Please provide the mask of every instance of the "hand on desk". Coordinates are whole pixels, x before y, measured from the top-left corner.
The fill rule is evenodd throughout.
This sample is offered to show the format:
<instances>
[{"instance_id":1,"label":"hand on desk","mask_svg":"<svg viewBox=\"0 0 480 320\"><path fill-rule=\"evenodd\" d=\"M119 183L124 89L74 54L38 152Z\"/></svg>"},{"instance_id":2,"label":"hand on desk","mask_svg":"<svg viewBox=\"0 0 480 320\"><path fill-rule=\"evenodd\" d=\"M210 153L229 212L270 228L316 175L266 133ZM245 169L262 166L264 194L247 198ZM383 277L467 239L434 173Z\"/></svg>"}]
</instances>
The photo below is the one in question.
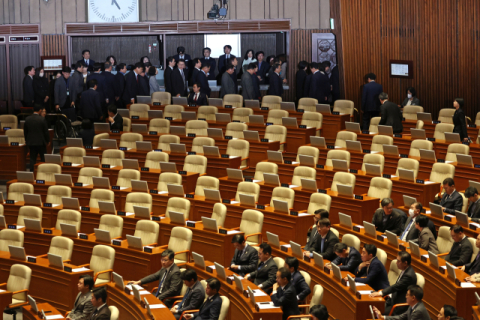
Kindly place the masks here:
<instances>
[{"instance_id":1,"label":"hand on desk","mask_svg":"<svg viewBox=\"0 0 480 320\"><path fill-rule=\"evenodd\" d=\"M231 270L237 270L239 266L237 265L233 265L233 263L230 267Z\"/></svg>"},{"instance_id":2,"label":"hand on desk","mask_svg":"<svg viewBox=\"0 0 480 320\"><path fill-rule=\"evenodd\" d=\"M461 271L465 271L465 265L460 268Z\"/></svg>"},{"instance_id":3,"label":"hand on desk","mask_svg":"<svg viewBox=\"0 0 480 320\"><path fill-rule=\"evenodd\" d=\"M382 297L382 292L374 292L369 295L369 296L373 298L374 297Z\"/></svg>"},{"instance_id":4,"label":"hand on desk","mask_svg":"<svg viewBox=\"0 0 480 320\"><path fill-rule=\"evenodd\" d=\"M141 285L141 281L131 281L127 284L130 285Z\"/></svg>"},{"instance_id":5,"label":"hand on desk","mask_svg":"<svg viewBox=\"0 0 480 320\"><path fill-rule=\"evenodd\" d=\"M372 307L374 312L375 312L377 318L381 319L385 319L385 318L378 309L374 306Z\"/></svg>"},{"instance_id":6,"label":"hand on desk","mask_svg":"<svg viewBox=\"0 0 480 320\"><path fill-rule=\"evenodd\" d=\"M176 313L178 309L178 305L174 305L176 306L174 306L169 310L173 313Z\"/></svg>"},{"instance_id":7,"label":"hand on desk","mask_svg":"<svg viewBox=\"0 0 480 320\"><path fill-rule=\"evenodd\" d=\"M247 279L251 278L250 277L250 274L246 274L244 278Z\"/></svg>"},{"instance_id":8,"label":"hand on desk","mask_svg":"<svg viewBox=\"0 0 480 320\"><path fill-rule=\"evenodd\" d=\"M329 270L333 270L332 269L331 263L327 263L326 265L325 263L325 267L329 269Z\"/></svg>"},{"instance_id":9,"label":"hand on desk","mask_svg":"<svg viewBox=\"0 0 480 320\"><path fill-rule=\"evenodd\" d=\"M467 276L464 280L467 282L471 282L471 278L473 278L469 276L468 278Z\"/></svg>"},{"instance_id":10,"label":"hand on desk","mask_svg":"<svg viewBox=\"0 0 480 320\"><path fill-rule=\"evenodd\" d=\"M191 319L193 318L193 315L191 314L185 314L184 317L184 319L188 319L186 320Z\"/></svg>"},{"instance_id":11,"label":"hand on desk","mask_svg":"<svg viewBox=\"0 0 480 320\"><path fill-rule=\"evenodd\" d=\"M310 251L303 251L303 255L309 257L311 253Z\"/></svg>"}]
</instances>

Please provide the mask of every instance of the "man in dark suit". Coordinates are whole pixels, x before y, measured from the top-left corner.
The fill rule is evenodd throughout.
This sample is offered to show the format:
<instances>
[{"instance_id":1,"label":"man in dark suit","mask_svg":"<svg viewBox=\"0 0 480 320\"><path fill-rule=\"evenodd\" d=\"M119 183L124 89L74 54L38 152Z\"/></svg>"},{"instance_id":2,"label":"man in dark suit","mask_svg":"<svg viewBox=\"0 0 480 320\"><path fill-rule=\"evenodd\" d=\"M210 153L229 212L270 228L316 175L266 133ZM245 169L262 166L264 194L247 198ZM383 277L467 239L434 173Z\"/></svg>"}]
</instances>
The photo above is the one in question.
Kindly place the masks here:
<instances>
[{"instance_id":1,"label":"man in dark suit","mask_svg":"<svg viewBox=\"0 0 480 320\"><path fill-rule=\"evenodd\" d=\"M328 76L324 73L322 65L315 62L310 63L310 67L312 74L309 85L309 89L308 97L312 98L317 99L318 103L326 103L328 99L328 96L330 92L330 84Z\"/></svg>"},{"instance_id":2,"label":"man in dark suit","mask_svg":"<svg viewBox=\"0 0 480 320\"><path fill-rule=\"evenodd\" d=\"M116 130L123 131L123 118L117 111L117 107L114 105L109 105L108 108L108 122L110 125L110 130Z\"/></svg>"},{"instance_id":3,"label":"man in dark suit","mask_svg":"<svg viewBox=\"0 0 480 320\"><path fill-rule=\"evenodd\" d=\"M150 96L150 88L149 79L147 75L148 74L148 70L152 67L150 63L145 63L143 68L138 79L139 79L138 84L137 92L137 96Z\"/></svg>"},{"instance_id":4,"label":"man in dark suit","mask_svg":"<svg viewBox=\"0 0 480 320\"><path fill-rule=\"evenodd\" d=\"M62 68L62 76L55 81L54 96L54 100L55 108L58 112L61 109L66 109L74 106L74 101L71 101L70 98L69 81L71 68L67 66Z\"/></svg>"},{"instance_id":5,"label":"man in dark suit","mask_svg":"<svg viewBox=\"0 0 480 320\"><path fill-rule=\"evenodd\" d=\"M82 275L79 279L77 287L80 292L78 294L75 300L73 309L71 311L68 315L66 319L73 320L88 320L93 312L95 308L92 303L92 293L91 291L94 286L94 279L89 275Z\"/></svg>"},{"instance_id":6,"label":"man in dark suit","mask_svg":"<svg viewBox=\"0 0 480 320\"><path fill-rule=\"evenodd\" d=\"M472 221L476 222L480 222L480 197L478 194L478 190L474 187L468 187L465 191L464 196L469 199L470 204L467 211L468 217L472 219Z\"/></svg>"},{"instance_id":7,"label":"man in dark suit","mask_svg":"<svg viewBox=\"0 0 480 320\"><path fill-rule=\"evenodd\" d=\"M201 70L202 64L202 63L199 58L194 58L192 63L194 67L193 67L191 72L191 76L189 79L189 85L193 85L193 84L198 82L198 75Z\"/></svg>"},{"instance_id":8,"label":"man in dark suit","mask_svg":"<svg viewBox=\"0 0 480 320\"><path fill-rule=\"evenodd\" d=\"M380 102L378 98L379 94L383 92L383 86L375 82L376 75L372 73L368 73L366 77L368 83L364 85L363 89L362 98L363 124L363 130L368 130L370 125L371 118L378 116L380 109Z\"/></svg>"},{"instance_id":9,"label":"man in dark suit","mask_svg":"<svg viewBox=\"0 0 480 320\"><path fill-rule=\"evenodd\" d=\"M135 64L134 70L130 71L125 77L125 86L123 94L123 100L125 105L132 104L136 102L136 97L138 94L138 88L140 79L139 78L141 73L143 69L143 64L139 62Z\"/></svg>"},{"instance_id":10,"label":"man in dark suit","mask_svg":"<svg viewBox=\"0 0 480 320\"><path fill-rule=\"evenodd\" d=\"M296 73L296 83L295 81L296 87L296 98L297 104L300 99L304 97L305 85L307 74L305 69L307 68L308 64L306 61L300 61L298 64L298 69L299 69Z\"/></svg>"},{"instance_id":11,"label":"man in dark suit","mask_svg":"<svg viewBox=\"0 0 480 320\"><path fill-rule=\"evenodd\" d=\"M411 240L418 239L420 231L415 227L416 219L421 213L423 209L422 203L416 202L411 205L409 212L409 216L406 221L404 225L403 230L400 236L400 239L407 242ZM436 239L436 229L434 224L429 218L427 226L431 231Z\"/></svg>"},{"instance_id":12,"label":"man in dark suit","mask_svg":"<svg viewBox=\"0 0 480 320\"><path fill-rule=\"evenodd\" d=\"M304 301L311 292L310 286L306 283L304 276L298 271L299 266L299 262L297 258L293 257L287 257L285 260L285 268L290 271L291 275L291 279L290 283L295 289L296 293L296 297L298 301ZM276 291L275 285L273 290Z\"/></svg>"},{"instance_id":13,"label":"man in dark suit","mask_svg":"<svg viewBox=\"0 0 480 320\"><path fill-rule=\"evenodd\" d=\"M187 54L185 54L185 47L181 46L177 48L177 55L173 55L176 62L177 60L177 67L178 65L179 60L184 60L184 70L186 77L186 82L191 76L191 72L193 68L193 64L191 56Z\"/></svg>"},{"instance_id":14,"label":"man in dark suit","mask_svg":"<svg viewBox=\"0 0 480 320\"><path fill-rule=\"evenodd\" d=\"M407 292L406 297L406 302L408 306L407 310L403 313L399 315L393 316L383 316L379 310L375 306L373 309L378 319L399 320L421 320L430 319L430 316L425 306L422 301L423 297L423 289L417 285L410 285Z\"/></svg>"},{"instance_id":15,"label":"man in dark suit","mask_svg":"<svg viewBox=\"0 0 480 320\"><path fill-rule=\"evenodd\" d=\"M115 103L115 90L116 80L115 75L111 73L113 67L111 63L111 62L108 61L104 63L105 71L103 74L104 78L104 90L106 106L110 104Z\"/></svg>"},{"instance_id":16,"label":"man in dark suit","mask_svg":"<svg viewBox=\"0 0 480 320\"><path fill-rule=\"evenodd\" d=\"M77 62L75 66L76 69L71 76L69 82L70 96L75 105L79 106L80 104L80 96L81 94L84 90L84 83L83 70L86 66L83 60L78 62Z\"/></svg>"},{"instance_id":17,"label":"man in dark suit","mask_svg":"<svg viewBox=\"0 0 480 320\"><path fill-rule=\"evenodd\" d=\"M181 273L181 277L185 286L188 288L183 298L180 303L171 308L171 311L174 315L177 320L179 319L184 311L189 310L199 309L203 303L205 299L205 290L200 282L197 277L195 270L191 269L187 269Z\"/></svg>"},{"instance_id":18,"label":"man in dark suit","mask_svg":"<svg viewBox=\"0 0 480 320\"><path fill-rule=\"evenodd\" d=\"M200 85L200 92L207 96L208 97L210 97L211 91L210 87L209 86L208 79L207 75L209 74L210 66L207 64L201 64L201 69L198 73L196 77L197 81L192 83L192 85L195 83L199 83Z\"/></svg>"},{"instance_id":19,"label":"man in dark suit","mask_svg":"<svg viewBox=\"0 0 480 320\"><path fill-rule=\"evenodd\" d=\"M235 94L235 84L232 79L230 75L234 73L234 66L229 64L226 68L226 70L221 77L221 81L220 98L222 98L227 94Z\"/></svg>"},{"instance_id":20,"label":"man in dark suit","mask_svg":"<svg viewBox=\"0 0 480 320\"><path fill-rule=\"evenodd\" d=\"M231 56L229 62L230 60L230 64L234 66L233 74L232 72L230 75L234 83L235 94L238 94L238 88L237 73L236 69L238 64L238 60L235 56Z\"/></svg>"},{"instance_id":21,"label":"man in dark suit","mask_svg":"<svg viewBox=\"0 0 480 320\"><path fill-rule=\"evenodd\" d=\"M366 283L376 291L386 289L389 285L388 276L385 267L380 260L376 257L377 249L375 245L371 244L366 244L362 250L361 254L362 262L357 268L355 272L355 282ZM348 281L347 276L343 280Z\"/></svg>"},{"instance_id":22,"label":"man in dark suit","mask_svg":"<svg viewBox=\"0 0 480 320\"><path fill-rule=\"evenodd\" d=\"M256 270L250 273L245 275L245 279L253 279L255 284L269 295L272 291L272 287L276 280L276 273L278 270L277 266L271 255L272 249L269 244L265 243L261 243L259 247L258 256L261 261Z\"/></svg>"},{"instance_id":23,"label":"man in dark suit","mask_svg":"<svg viewBox=\"0 0 480 320\"><path fill-rule=\"evenodd\" d=\"M274 65L273 70L274 68L274 72L270 73L269 76L269 82L268 95L282 96L283 92L283 84L282 80L279 75L279 74L281 70L281 63L280 65L279 63Z\"/></svg>"},{"instance_id":24,"label":"man in dark suit","mask_svg":"<svg viewBox=\"0 0 480 320\"><path fill-rule=\"evenodd\" d=\"M95 61L91 59L90 58L90 51L88 50L83 50L82 53L83 59L81 59L78 61L76 62L80 62L83 61L87 67L88 69L88 71L92 72L95 64Z\"/></svg>"},{"instance_id":25,"label":"man in dark suit","mask_svg":"<svg viewBox=\"0 0 480 320\"><path fill-rule=\"evenodd\" d=\"M340 241L334 232L330 230L331 224L329 218L322 218L317 223L317 229L318 233L317 238L315 242L315 247L314 251L323 256L323 258L332 261L336 256L334 250L334 245ZM313 252L308 251L304 251L304 256L313 257Z\"/></svg>"},{"instance_id":26,"label":"man in dark suit","mask_svg":"<svg viewBox=\"0 0 480 320\"><path fill-rule=\"evenodd\" d=\"M208 103L207 96L201 92L201 86L199 83L195 83L192 88L193 88L193 92L190 93L187 100L189 105L194 106L203 106L208 105Z\"/></svg>"},{"instance_id":27,"label":"man in dark suit","mask_svg":"<svg viewBox=\"0 0 480 320\"><path fill-rule=\"evenodd\" d=\"M111 314L108 306L106 302L107 300L107 294L106 287L101 287L93 289L91 299L92 304L95 308L89 320L110 320Z\"/></svg>"},{"instance_id":28,"label":"man in dark suit","mask_svg":"<svg viewBox=\"0 0 480 320\"><path fill-rule=\"evenodd\" d=\"M470 275L472 275L480 272L480 253L478 253L474 260L474 261L468 263L464 265L461 269L463 271L464 271ZM476 239L475 246L478 248L480 248L480 235L478 235Z\"/></svg>"},{"instance_id":29,"label":"man in dark suit","mask_svg":"<svg viewBox=\"0 0 480 320\"><path fill-rule=\"evenodd\" d=\"M236 234L232 239L232 243L235 248L234 255L231 262L230 269L241 276L245 276L245 274L250 273L256 270L258 265L258 254L257 250L253 247L249 246L246 242L243 234Z\"/></svg>"},{"instance_id":30,"label":"man in dark suit","mask_svg":"<svg viewBox=\"0 0 480 320\"><path fill-rule=\"evenodd\" d=\"M171 93L172 95L172 84L171 75L174 69L176 64L176 59L175 61L174 57L171 56L167 58L167 64L168 64L164 72L164 77L165 91Z\"/></svg>"},{"instance_id":31,"label":"man in dark suit","mask_svg":"<svg viewBox=\"0 0 480 320\"><path fill-rule=\"evenodd\" d=\"M40 115L45 109L45 107L37 104L38 105L34 105L34 113L27 117L24 126L24 135L26 144L29 148L30 156L30 164L31 172L35 171L34 170L34 166L36 162L37 156L40 155L41 162L45 162L45 158L44 155L46 151L46 147L50 141L48 130L48 126L45 118Z\"/></svg>"},{"instance_id":32,"label":"man in dark suit","mask_svg":"<svg viewBox=\"0 0 480 320\"><path fill-rule=\"evenodd\" d=\"M442 182L443 186L443 190L445 191L440 202L444 213L455 215L455 211L462 211L463 203L463 197L456 191L455 186L454 180L451 178L447 178Z\"/></svg>"},{"instance_id":33,"label":"man in dark suit","mask_svg":"<svg viewBox=\"0 0 480 320\"><path fill-rule=\"evenodd\" d=\"M452 238L454 242L449 253L445 257L445 261L446 261L455 266L463 266L470 262L472 257L473 249L468 238L464 233L462 226L456 224L456 225L450 227L450 231Z\"/></svg>"},{"instance_id":34,"label":"man in dark suit","mask_svg":"<svg viewBox=\"0 0 480 320\"><path fill-rule=\"evenodd\" d=\"M87 89L89 88L88 86L88 82L95 79L97 82L97 90L96 90L99 94L102 107L103 109L106 104L106 91L105 78L103 73L102 72L102 65L100 64L95 64L93 68L94 68L94 72L87 76Z\"/></svg>"},{"instance_id":35,"label":"man in dark suit","mask_svg":"<svg viewBox=\"0 0 480 320\"><path fill-rule=\"evenodd\" d=\"M184 318L187 320L193 319L194 320L218 320L221 310L222 300L219 294L219 291L221 287L221 283L218 279L214 278L207 279L206 293L208 297L199 309L199 311L192 314L185 314Z\"/></svg>"},{"instance_id":36,"label":"man in dark suit","mask_svg":"<svg viewBox=\"0 0 480 320\"><path fill-rule=\"evenodd\" d=\"M251 76L252 78L252 84L254 89L254 93L255 99L261 100L260 83L260 81L257 74L259 69L257 63L254 63L255 67L254 72Z\"/></svg>"},{"instance_id":37,"label":"man in dark suit","mask_svg":"<svg viewBox=\"0 0 480 320\"><path fill-rule=\"evenodd\" d=\"M174 263L174 258L175 254L172 250L168 249L163 251L161 257L162 269L155 273L151 275L145 277L138 281L129 282L130 284L137 285L143 285L155 281L159 281L158 288L155 293L155 296L160 300L173 296L177 296L180 294L183 284L180 275L180 270L178 266ZM174 301L169 300L165 300L165 305L170 308L171 308Z\"/></svg>"},{"instance_id":38,"label":"man in dark suit","mask_svg":"<svg viewBox=\"0 0 480 320\"><path fill-rule=\"evenodd\" d=\"M177 64L177 68L172 71L171 77L172 93L172 97L188 96L187 95L187 83L188 75L186 70L185 69L185 61L183 60L178 60Z\"/></svg>"},{"instance_id":39,"label":"man in dark suit","mask_svg":"<svg viewBox=\"0 0 480 320\"><path fill-rule=\"evenodd\" d=\"M230 54L232 49L233 48L229 45L225 45L223 49L224 49L224 54L219 57L218 64L219 75L218 75L220 79L224 72L226 72L226 67L229 63L230 59L233 55Z\"/></svg>"},{"instance_id":40,"label":"man in dark suit","mask_svg":"<svg viewBox=\"0 0 480 320\"><path fill-rule=\"evenodd\" d=\"M114 88L115 100L115 105L119 108L126 108L126 106L124 103L123 99L123 95L126 83L125 76L127 69L126 65L124 63L120 63L117 67L117 73L115 76L115 84Z\"/></svg>"},{"instance_id":41,"label":"man in dark suit","mask_svg":"<svg viewBox=\"0 0 480 320\"><path fill-rule=\"evenodd\" d=\"M327 210L323 209L319 209L314 212L313 221L314 219L314 224L309 230L307 233L307 242L304 248L304 250L309 251L314 251L315 247L315 242L317 238L318 234L317 226L317 222L321 219L325 218L329 218L329 213Z\"/></svg>"},{"instance_id":42,"label":"man in dark suit","mask_svg":"<svg viewBox=\"0 0 480 320\"><path fill-rule=\"evenodd\" d=\"M358 266L362 262L361 255L359 251L353 247L349 247L344 243L340 242L335 244L334 248L335 254L338 256L329 263L324 265L331 270L332 268L331 264L335 264L339 267L341 271L348 271L354 273Z\"/></svg>"},{"instance_id":43,"label":"man in dark suit","mask_svg":"<svg viewBox=\"0 0 480 320\"><path fill-rule=\"evenodd\" d=\"M23 82L23 106L29 108L33 108L35 97L35 95L33 87L33 77L35 74L35 68L32 66L27 66L24 70L25 76Z\"/></svg>"},{"instance_id":44,"label":"man in dark suit","mask_svg":"<svg viewBox=\"0 0 480 320\"><path fill-rule=\"evenodd\" d=\"M215 74L216 66L216 61L215 59L210 57L211 53L211 49L209 47L205 47L203 50L203 55L204 57L200 59L202 65L205 64L209 64L210 66L210 68L208 76L208 80L215 80L216 78Z\"/></svg>"},{"instance_id":45,"label":"man in dark suit","mask_svg":"<svg viewBox=\"0 0 480 320\"><path fill-rule=\"evenodd\" d=\"M403 129L402 119L402 115L398 106L394 103L388 101L389 98L387 93L383 92L379 95L379 99L381 104L380 111L381 109L381 119L379 125L391 126L394 133L402 133Z\"/></svg>"},{"instance_id":46,"label":"man in dark suit","mask_svg":"<svg viewBox=\"0 0 480 320\"><path fill-rule=\"evenodd\" d=\"M386 296L392 294L391 299L386 300L385 312L383 313L387 316L394 305L406 302L406 296L408 289L409 285L416 285L417 281L417 277L415 272L411 264L411 256L408 252L404 251L399 251L397 255L396 265L400 272L399 276L394 284L378 292L373 292L369 297L381 297ZM393 315L398 315L404 313L407 309L407 307L397 307L394 311Z\"/></svg>"},{"instance_id":47,"label":"man in dark suit","mask_svg":"<svg viewBox=\"0 0 480 320\"><path fill-rule=\"evenodd\" d=\"M244 100L250 99L248 100L258 99L258 96L255 95L255 91L252 80L252 76L256 67L256 63L250 63L247 67L247 68L246 72L244 72L241 78L242 94Z\"/></svg>"},{"instance_id":48,"label":"man in dark suit","mask_svg":"<svg viewBox=\"0 0 480 320\"><path fill-rule=\"evenodd\" d=\"M260 84L264 84L265 83L266 75L267 74L269 69L270 69L270 65L266 62L264 61L264 57L265 55L263 51L259 51L255 54L258 66L257 76Z\"/></svg>"},{"instance_id":49,"label":"man in dark suit","mask_svg":"<svg viewBox=\"0 0 480 320\"><path fill-rule=\"evenodd\" d=\"M393 200L389 198L385 198L381 200L381 208L377 209L373 216L372 220L372 224L374 224L377 230L383 233L387 230L400 236L403 230L402 216L394 210L393 205Z\"/></svg>"},{"instance_id":50,"label":"man in dark suit","mask_svg":"<svg viewBox=\"0 0 480 320\"><path fill-rule=\"evenodd\" d=\"M276 274L276 280L278 287L275 293L271 297L274 306L281 307L283 313L282 318L284 320L293 315L299 315L300 313L298 306L297 295L295 288L291 283L291 273L287 268L283 267L278 270Z\"/></svg>"},{"instance_id":51,"label":"man in dark suit","mask_svg":"<svg viewBox=\"0 0 480 320\"><path fill-rule=\"evenodd\" d=\"M97 122L103 119L103 113L101 103L101 99L100 95L97 91L98 87L97 80L93 79L88 81L88 90L84 91L81 95L81 102L79 110L79 115L85 119L89 119L93 123Z\"/></svg>"}]
</instances>

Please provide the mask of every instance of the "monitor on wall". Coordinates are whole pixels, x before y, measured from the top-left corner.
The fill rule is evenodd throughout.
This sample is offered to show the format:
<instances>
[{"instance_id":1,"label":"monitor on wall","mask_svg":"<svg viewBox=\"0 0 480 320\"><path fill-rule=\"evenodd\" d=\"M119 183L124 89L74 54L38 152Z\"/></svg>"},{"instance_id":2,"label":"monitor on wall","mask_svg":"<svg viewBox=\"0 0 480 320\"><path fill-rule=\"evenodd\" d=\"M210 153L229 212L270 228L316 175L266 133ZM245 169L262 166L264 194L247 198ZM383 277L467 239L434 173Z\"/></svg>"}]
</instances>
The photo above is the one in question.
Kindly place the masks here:
<instances>
[{"instance_id":1,"label":"monitor on wall","mask_svg":"<svg viewBox=\"0 0 480 320\"><path fill-rule=\"evenodd\" d=\"M390 77L393 78L399 78L412 79L413 77L413 61L399 60L390 60Z\"/></svg>"},{"instance_id":2,"label":"monitor on wall","mask_svg":"<svg viewBox=\"0 0 480 320\"><path fill-rule=\"evenodd\" d=\"M53 71L62 70L63 66L65 66L65 62L66 60L65 56L42 56L41 58L41 62L42 68L46 71Z\"/></svg>"}]
</instances>

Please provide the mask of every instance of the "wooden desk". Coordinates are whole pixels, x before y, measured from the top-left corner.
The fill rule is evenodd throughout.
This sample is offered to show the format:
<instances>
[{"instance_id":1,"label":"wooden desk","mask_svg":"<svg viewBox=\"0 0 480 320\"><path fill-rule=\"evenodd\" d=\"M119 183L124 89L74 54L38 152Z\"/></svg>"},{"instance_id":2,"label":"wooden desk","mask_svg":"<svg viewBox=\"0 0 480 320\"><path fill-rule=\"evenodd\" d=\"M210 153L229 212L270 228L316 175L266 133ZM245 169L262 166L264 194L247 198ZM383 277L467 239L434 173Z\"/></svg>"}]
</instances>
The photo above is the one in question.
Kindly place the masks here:
<instances>
[{"instance_id":1,"label":"wooden desk","mask_svg":"<svg viewBox=\"0 0 480 320\"><path fill-rule=\"evenodd\" d=\"M48 303L37 303L37 307L39 312L44 311L46 316L58 315L62 315L60 312ZM33 311L30 305L29 305L22 307L23 311L22 315L24 320L41 320L43 319L38 316L38 314Z\"/></svg>"},{"instance_id":2,"label":"wooden desk","mask_svg":"<svg viewBox=\"0 0 480 320\"><path fill-rule=\"evenodd\" d=\"M333 145L335 142L337 133L340 131L345 129L345 122L350 120L350 115L348 114L337 115L327 114L323 114L322 135L325 139L325 143L328 145Z\"/></svg>"},{"instance_id":3,"label":"wooden desk","mask_svg":"<svg viewBox=\"0 0 480 320\"><path fill-rule=\"evenodd\" d=\"M0 310L4 310L12 303L12 299L13 293L12 291L2 291L4 292L0 292Z\"/></svg>"},{"instance_id":4,"label":"wooden desk","mask_svg":"<svg viewBox=\"0 0 480 320\"><path fill-rule=\"evenodd\" d=\"M479 320L480 318L480 307L478 306L472 306L472 315L474 320Z\"/></svg>"},{"instance_id":5,"label":"wooden desk","mask_svg":"<svg viewBox=\"0 0 480 320\"><path fill-rule=\"evenodd\" d=\"M423 129L425 130L427 138L428 137L432 137L433 139L436 124L434 124L431 122L424 122L424 126ZM404 120L402 121L403 125L403 132L409 134L411 128L415 129L416 127L416 120ZM471 138L472 136L472 140L476 140L476 138L478 134L479 129L477 127L473 127L467 126L467 133Z\"/></svg>"},{"instance_id":6,"label":"wooden desk","mask_svg":"<svg viewBox=\"0 0 480 320\"><path fill-rule=\"evenodd\" d=\"M2 180L10 180L16 178L16 171L26 171L26 166L27 146L25 145L18 146L0 145L0 176Z\"/></svg>"}]
</instances>

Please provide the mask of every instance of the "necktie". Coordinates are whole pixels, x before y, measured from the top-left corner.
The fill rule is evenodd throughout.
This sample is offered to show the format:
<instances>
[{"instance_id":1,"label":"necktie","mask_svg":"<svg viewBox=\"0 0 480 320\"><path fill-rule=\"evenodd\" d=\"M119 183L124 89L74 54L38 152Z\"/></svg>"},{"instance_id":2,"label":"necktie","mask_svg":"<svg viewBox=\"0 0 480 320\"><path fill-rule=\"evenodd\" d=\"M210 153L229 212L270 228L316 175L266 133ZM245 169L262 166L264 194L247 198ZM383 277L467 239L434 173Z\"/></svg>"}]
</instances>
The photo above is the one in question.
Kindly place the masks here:
<instances>
[{"instance_id":1,"label":"necktie","mask_svg":"<svg viewBox=\"0 0 480 320\"><path fill-rule=\"evenodd\" d=\"M199 93L195 94L194 102L195 101L197 101L198 94Z\"/></svg>"},{"instance_id":2,"label":"necktie","mask_svg":"<svg viewBox=\"0 0 480 320\"><path fill-rule=\"evenodd\" d=\"M480 256L480 252L479 252L476 257L475 260L475 261L479 261L478 260Z\"/></svg>"},{"instance_id":3,"label":"necktie","mask_svg":"<svg viewBox=\"0 0 480 320\"><path fill-rule=\"evenodd\" d=\"M323 254L324 250L324 246L325 238L321 238L321 251Z\"/></svg>"},{"instance_id":4,"label":"necktie","mask_svg":"<svg viewBox=\"0 0 480 320\"><path fill-rule=\"evenodd\" d=\"M191 290L190 288L189 288L186 293L184 297L180 303L178 307L178 309L182 308L183 304L187 298Z\"/></svg>"},{"instance_id":5,"label":"necktie","mask_svg":"<svg viewBox=\"0 0 480 320\"><path fill-rule=\"evenodd\" d=\"M136 75L136 80L138 84L139 79L138 81L138 75Z\"/></svg>"},{"instance_id":6,"label":"necktie","mask_svg":"<svg viewBox=\"0 0 480 320\"><path fill-rule=\"evenodd\" d=\"M230 57L231 56L227 55L226 59L229 59Z\"/></svg>"},{"instance_id":7,"label":"necktie","mask_svg":"<svg viewBox=\"0 0 480 320\"><path fill-rule=\"evenodd\" d=\"M98 309L95 309L94 313L92 314L91 319L94 319L97 313L98 313Z\"/></svg>"},{"instance_id":8,"label":"necktie","mask_svg":"<svg viewBox=\"0 0 480 320\"><path fill-rule=\"evenodd\" d=\"M405 239L407 235L411 225L413 224L411 223L415 220L412 218L404 231L401 236L401 240L405 241Z\"/></svg>"},{"instance_id":9,"label":"necktie","mask_svg":"<svg viewBox=\"0 0 480 320\"><path fill-rule=\"evenodd\" d=\"M183 71L184 70L180 70L183 81L185 84L185 77Z\"/></svg>"},{"instance_id":10,"label":"necktie","mask_svg":"<svg viewBox=\"0 0 480 320\"><path fill-rule=\"evenodd\" d=\"M264 263L265 262L261 262L257 270L259 270L263 267Z\"/></svg>"},{"instance_id":11,"label":"necktie","mask_svg":"<svg viewBox=\"0 0 480 320\"><path fill-rule=\"evenodd\" d=\"M469 212L469 217L472 217L475 211L476 206L476 202L475 202L471 204Z\"/></svg>"},{"instance_id":12,"label":"necktie","mask_svg":"<svg viewBox=\"0 0 480 320\"><path fill-rule=\"evenodd\" d=\"M162 291L164 280L165 280L168 273L168 271L166 271L163 276L159 283L157 292L156 296L158 296Z\"/></svg>"}]
</instances>

